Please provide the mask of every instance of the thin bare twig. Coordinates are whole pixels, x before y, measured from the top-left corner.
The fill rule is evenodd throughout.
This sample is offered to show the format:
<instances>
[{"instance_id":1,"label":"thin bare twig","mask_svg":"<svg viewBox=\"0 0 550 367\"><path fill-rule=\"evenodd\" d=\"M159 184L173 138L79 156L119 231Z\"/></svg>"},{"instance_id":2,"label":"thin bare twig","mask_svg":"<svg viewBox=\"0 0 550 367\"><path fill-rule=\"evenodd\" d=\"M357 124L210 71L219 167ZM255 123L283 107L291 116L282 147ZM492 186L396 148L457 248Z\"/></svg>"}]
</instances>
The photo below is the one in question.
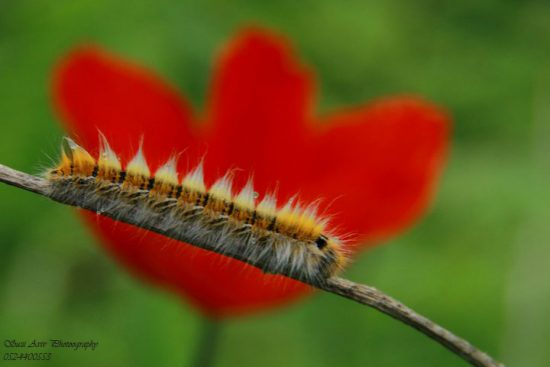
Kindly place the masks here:
<instances>
[{"instance_id":1,"label":"thin bare twig","mask_svg":"<svg viewBox=\"0 0 550 367\"><path fill-rule=\"evenodd\" d=\"M463 339L459 337L378 290L372 287L356 283L342 278L336 277L316 282L297 278L289 274L282 274L328 292L333 293L371 307L411 326L439 343L474 366L483 367L500 367L504 366ZM218 251L214 244L203 242L199 239L190 239L172 228L166 228L160 225L163 219L153 215L149 218L141 217L138 222L132 212L135 208L130 204L123 204L103 206L111 209L101 211L102 215L158 233L170 238L184 242L214 252ZM0 181L47 197L53 200L66 204L97 212L101 208L95 207L89 201L79 200L78 196L74 196L69 202L66 198L62 200L54 195L47 180L34 176L0 165ZM262 264L246 258L243 254L223 252L223 254L262 269Z\"/></svg>"}]
</instances>

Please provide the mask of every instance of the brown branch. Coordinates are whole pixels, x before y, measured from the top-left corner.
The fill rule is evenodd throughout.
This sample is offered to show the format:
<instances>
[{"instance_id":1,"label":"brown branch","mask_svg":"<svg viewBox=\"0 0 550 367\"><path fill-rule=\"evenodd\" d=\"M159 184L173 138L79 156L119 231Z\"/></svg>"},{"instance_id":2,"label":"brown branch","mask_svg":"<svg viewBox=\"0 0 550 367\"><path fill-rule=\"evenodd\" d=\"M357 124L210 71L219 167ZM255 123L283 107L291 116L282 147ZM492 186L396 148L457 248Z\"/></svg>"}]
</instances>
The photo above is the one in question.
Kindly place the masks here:
<instances>
[{"instance_id":1,"label":"brown branch","mask_svg":"<svg viewBox=\"0 0 550 367\"><path fill-rule=\"evenodd\" d=\"M436 341L474 366L483 367L504 367L504 365L494 360L489 355L478 349L465 340L459 337L442 327L380 291L375 288L338 277L328 278L325 284L319 285L313 285L318 288L341 296L371 307L411 326Z\"/></svg>"},{"instance_id":2,"label":"brown branch","mask_svg":"<svg viewBox=\"0 0 550 367\"><path fill-rule=\"evenodd\" d=\"M465 340L457 336L376 289L366 285L358 284L342 278L336 277L317 282L300 279L290 274L281 274L311 285L317 288L349 299L371 307L413 327L439 343L474 366L483 367L504 367L500 363L493 360L490 356L476 348ZM105 205L101 206L108 209L101 211L102 215L158 233L170 238L178 240L211 251L220 251L212 244L198 239L191 239L171 228L166 228L161 225L163 219L157 215L152 215L145 218L141 216L138 222L132 212L135 208L131 204L123 203L117 203L117 205ZM47 180L14 170L0 164L0 181L47 197L56 201L96 212L101 209L95 206L91 202L79 199L81 195L74 195L70 200L66 198L62 200L53 193ZM223 255L231 257L262 269L262 264L257 261L248 259L243 254L223 252Z\"/></svg>"}]
</instances>

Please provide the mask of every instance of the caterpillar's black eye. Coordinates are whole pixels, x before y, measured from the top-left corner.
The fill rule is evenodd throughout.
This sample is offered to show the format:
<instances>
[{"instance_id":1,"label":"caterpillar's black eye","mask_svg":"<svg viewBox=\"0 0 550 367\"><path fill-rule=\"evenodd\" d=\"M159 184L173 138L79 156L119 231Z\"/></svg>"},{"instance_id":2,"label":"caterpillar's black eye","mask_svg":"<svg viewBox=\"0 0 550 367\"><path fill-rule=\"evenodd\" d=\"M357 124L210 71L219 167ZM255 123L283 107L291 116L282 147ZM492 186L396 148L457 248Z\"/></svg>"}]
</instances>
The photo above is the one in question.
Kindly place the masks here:
<instances>
[{"instance_id":1,"label":"caterpillar's black eye","mask_svg":"<svg viewBox=\"0 0 550 367\"><path fill-rule=\"evenodd\" d=\"M328 243L328 239L326 236L322 235L321 235L316 239L315 243L320 250L321 250L326 247Z\"/></svg>"}]
</instances>

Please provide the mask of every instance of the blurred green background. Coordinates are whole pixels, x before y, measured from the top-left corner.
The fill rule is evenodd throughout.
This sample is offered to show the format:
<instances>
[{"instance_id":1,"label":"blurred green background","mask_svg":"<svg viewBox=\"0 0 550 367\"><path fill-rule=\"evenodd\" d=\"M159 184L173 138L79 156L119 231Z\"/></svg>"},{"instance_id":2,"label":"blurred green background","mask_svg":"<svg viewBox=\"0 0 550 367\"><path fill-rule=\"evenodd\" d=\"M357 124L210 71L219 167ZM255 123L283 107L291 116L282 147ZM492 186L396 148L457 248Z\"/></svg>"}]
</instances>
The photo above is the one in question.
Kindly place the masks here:
<instances>
[{"instance_id":1,"label":"blurred green background","mask_svg":"<svg viewBox=\"0 0 550 367\"><path fill-rule=\"evenodd\" d=\"M410 231L384 245L363 254L347 272L347 277L382 289L512 366L550 366L550 225L550 21L550 1L382 1L280 1L276 3L249 1L160 1L141 3L99 1L0 1L0 162L34 174L52 163L48 157L56 157L61 132L55 120L47 89L53 63L70 47L88 39L153 69L187 94L198 112L204 103L213 55L241 24L253 22L278 30L291 39L305 63L315 68L320 86L320 112L391 94L406 92L418 93L448 108L455 121L452 151L436 199L429 213ZM59 352L49 365L110 366L188 366L199 339L201 320L196 312L173 296L135 281L102 252L71 209L2 184L0 194L0 339L64 338L100 340L96 352ZM465 366L464 362L420 334L383 315L332 295L319 294L292 306L246 318L230 320L223 326L215 366ZM9 365L47 365L43 363L0 362Z\"/></svg>"}]
</instances>

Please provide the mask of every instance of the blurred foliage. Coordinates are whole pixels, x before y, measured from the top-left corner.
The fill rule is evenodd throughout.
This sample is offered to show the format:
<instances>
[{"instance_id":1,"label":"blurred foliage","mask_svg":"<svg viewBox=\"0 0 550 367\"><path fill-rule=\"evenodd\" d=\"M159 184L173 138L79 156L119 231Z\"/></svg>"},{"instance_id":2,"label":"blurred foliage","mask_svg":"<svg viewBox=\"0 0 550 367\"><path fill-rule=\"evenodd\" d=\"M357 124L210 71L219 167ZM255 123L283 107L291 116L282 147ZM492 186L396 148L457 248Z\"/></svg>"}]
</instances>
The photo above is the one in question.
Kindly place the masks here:
<instances>
[{"instance_id":1,"label":"blurred foliage","mask_svg":"<svg viewBox=\"0 0 550 367\"><path fill-rule=\"evenodd\" d=\"M292 40L299 55L316 73L320 87L318 111L325 112L389 94L416 93L447 107L455 120L454 145L433 209L412 231L362 256L347 273L349 278L377 286L512 365L549 366L550 310L549 196L550 86L550 3L546 1L372 1L281 1L274 3L247 1L197 1L115 2L96 0L74 1L0 1L0 162L28 172L38 172L56 156L61 132L55 120L48 89L52 66L70 47L83 42L94 42L156 70L186 95L200 114L206 97L213 58L220 46L243 24L260 24L280 31ZM7 186L0 186L0 340L33 338L96 339L101 343L95 352L57 352L55 365L114 366L184 365L191 360L200 326L199 316L187 305L167 293L139 284L111 261L80 223L72 210ZM420 334L378 313L331 295L319 294L306 301L269 313L226 322L216 366L464 366L463 362Z\"/></svg>"}]
</instances>

